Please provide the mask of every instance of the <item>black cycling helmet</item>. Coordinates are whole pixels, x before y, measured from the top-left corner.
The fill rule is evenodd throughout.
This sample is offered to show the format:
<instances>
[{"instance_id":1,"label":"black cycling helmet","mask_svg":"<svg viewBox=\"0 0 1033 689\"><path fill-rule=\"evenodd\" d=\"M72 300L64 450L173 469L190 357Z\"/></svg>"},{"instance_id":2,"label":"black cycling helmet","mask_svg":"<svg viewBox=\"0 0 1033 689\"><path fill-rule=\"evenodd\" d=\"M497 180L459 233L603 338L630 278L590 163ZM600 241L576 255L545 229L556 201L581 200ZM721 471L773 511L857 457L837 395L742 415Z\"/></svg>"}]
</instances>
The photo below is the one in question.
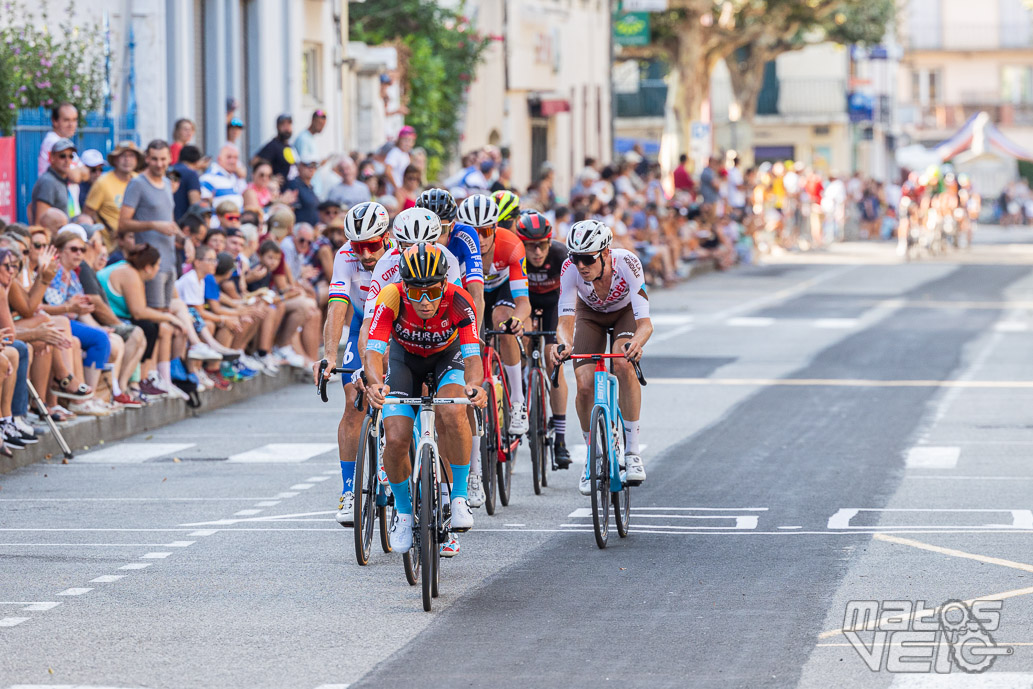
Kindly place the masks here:
<instances>
[{"instance_id":1,"label":"black cycling helmet","mask_svg":"<svg viewBox=\"0 0 1033 689\"><path fill-rule=\"evenodd\" d=\"M448 265L447 259L439 246L433 243L421 243L407 248L400 257L399 264L399 276L404 285L418 287L428 287L441 283L446 280Z\"/></svg>"},{"instance_id":2,"label":"black cycling helmet","mask_svg":"<svg viewBox=\"0 0 1033 689\"><path fill-rule=\"evenodd\" d=\"M415 202L416 207L425 209L435 213L443 222L451 222L456 218L457 212L457 205L453 197L448 191L438 188L431 188L422 192L418 197Z\"/></svg>"},{"instance_id":3,"label":"black cycling helmet","mask_svg":"<svg viewBox=\"0 0 1033 689\"><path fill-rule=\"evenodd\" d=\"M516 232L520 239L524 241L538 241L551 238L552 232L552 227L550 222L544 214L534 210L528 210L521 214L516 224Z\"/></svg>"}]
</instances>

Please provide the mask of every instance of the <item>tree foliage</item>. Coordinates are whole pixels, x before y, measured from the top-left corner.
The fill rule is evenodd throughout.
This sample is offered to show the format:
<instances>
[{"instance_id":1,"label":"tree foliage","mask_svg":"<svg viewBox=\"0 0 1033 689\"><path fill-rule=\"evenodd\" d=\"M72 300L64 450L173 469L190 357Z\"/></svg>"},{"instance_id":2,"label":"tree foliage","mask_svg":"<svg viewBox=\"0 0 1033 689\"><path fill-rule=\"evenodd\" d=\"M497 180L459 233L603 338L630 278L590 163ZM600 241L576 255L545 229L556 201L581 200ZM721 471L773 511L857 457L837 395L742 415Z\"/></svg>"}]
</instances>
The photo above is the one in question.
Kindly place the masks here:
<instances>
[{"instance_id":1,"label":"tree foliage","mask_svg":"<svg viewBox=\"0 0 1033 689\"><path fill-rule=\"evenodd\" d=\"M76 19L74 4L69 2L55 27L52 23L47 2L34 3L34 9L28 9L23 1L6 0L0 11L0 131L11 132L17 118L17 110L25 108L48 108L65 101L75 103L81 115L102 108L104 87L103 52L103 33L97 24L87 25Z\"/></svg>"},{"instance_id":2,"label":"tree foliage","mask_svg":"<svg viewBox=\"0 0 1033 689\"><path fill-rule=\"evenodd\" d=\"M349 9L350 39L373 45L396 44L405 62L403 90L409 112L405 122L417 129L419 145L425 148L428 154L428 178L433 179L455 150L460 138L459 126L465 93L485 50L496 37L485 36L474 29L462 6L457 10L441 7L433 0L377 0L373 2L351 4Z\"/></svg>"}]
</instances>

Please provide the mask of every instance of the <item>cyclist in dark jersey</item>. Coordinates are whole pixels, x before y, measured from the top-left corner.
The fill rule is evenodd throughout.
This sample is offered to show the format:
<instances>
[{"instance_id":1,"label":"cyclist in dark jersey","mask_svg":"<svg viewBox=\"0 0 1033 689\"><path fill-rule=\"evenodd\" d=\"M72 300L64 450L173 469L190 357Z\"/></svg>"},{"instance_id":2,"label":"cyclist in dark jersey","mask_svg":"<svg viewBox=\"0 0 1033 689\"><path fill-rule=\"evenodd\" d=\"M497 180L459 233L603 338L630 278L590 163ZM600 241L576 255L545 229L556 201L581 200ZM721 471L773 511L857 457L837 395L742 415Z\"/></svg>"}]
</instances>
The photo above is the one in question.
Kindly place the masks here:
<instances>
[{"instance_id":1,"label":"cyclist in dark jersey","mask_svg":"<svg viewBox=\"0 0 1033 689\"><path fill-rule=\"evenodd\" d=\"M552 227L547 217L539 212L531 210L523 213L516 223L515 232L525 247L525 262L532 315L539 320L538 330L555 331L557 326L561 268L569 255L565 244L552 239ZM554 449L557 467L565 469L571 464L570 455L565 444L567 393L567 385L564 376L558 376L559 387L552 390L550 397L552 415L549 423L555 430ZM555 335L546 338L546 344L555 344ZM552 362L547 362L550 374L552 370Z\"/></svg>"}]
</instances>

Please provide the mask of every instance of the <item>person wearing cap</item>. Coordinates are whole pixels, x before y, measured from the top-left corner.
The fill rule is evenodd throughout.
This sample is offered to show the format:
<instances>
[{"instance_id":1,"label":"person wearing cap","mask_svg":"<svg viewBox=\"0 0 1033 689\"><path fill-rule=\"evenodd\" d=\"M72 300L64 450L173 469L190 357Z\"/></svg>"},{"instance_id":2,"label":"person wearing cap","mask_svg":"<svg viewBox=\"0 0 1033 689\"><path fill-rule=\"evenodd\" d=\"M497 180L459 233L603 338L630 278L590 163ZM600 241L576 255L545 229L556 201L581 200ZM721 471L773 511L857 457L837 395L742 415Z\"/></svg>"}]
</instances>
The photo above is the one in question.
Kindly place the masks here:
<instances>
[{"instance_id":1,"label":"person wearing cap","mask_svg":"<svg viewBox=\"0 0 1033 689\"><path fill-rule=\"evenodd\" d=\"M296 156L289 143L292 135L292 117L288 114L282 114L276 119L277 135L258 151L255 155L270 162L274 175L286 180L289 174L291 166L296 162Z\"/></svg>"},{"instance_id":2,"label":"person wearing cap","mask_svg":"<svg viewBox=\"0 0 1033 689\"><path fill-rule=\"evenodd\" d=\"M193 145L186 145L181 149L178 161L169 168L179 174L180 181L178 186L174 191L174 217L179 218L192 206L199 203L201 199L201 190L200 175L205 172L205 166L201 164L202 156L200 149Z\"/></svg>"},{"instance_id":3,"label":"person wearing cap","mask_svg":"<svg viewBox=\"0 0 1033 689\"><path fill-rule=\"evenodd\" d=\"M244 127L244 122L240 119L235 117L230 119L227 125L227 132L226 137L227 143L231 143L240 147L240 141Z\"/></svg>"},{"instance_id":4,"label":"person wearing cap","mask_svg":"<svg viewBox=\"0 0 1033 689\"><path fill-rule=\"evenodd\" d=\"M312 179L319 165L318 161L313 158L300 158L297 165L298 176L288 182L286 186L286 191L296 191L297 197L292 205L297 222L304 222L315 226L319 221L318 209L320 201L312 185Z\"/></svg>"},{"instance_id":5,"label":"person wearing cap","mask_svg":"<svg viewBox=\"0 0 1033 689\"><path fill-rule=\"evenodd\" d=\"M79 214L78 185L73 183L70 177L73 161L78 161L75 144L67 138L62 138L53 143L50 153L50 165L36 181L32 191L30 220L36 222L51 208L59 210L71 217Z\"/></svg>"},{"instance_id":6,"label":"person wearing cap","mask_svg":"<svg viewBox=\"0 0 1033 689\"><path fill-rule=\"evenodd\" d=\"M313 112L309 127L298 134L293 143L293 148L299 160L313 160L322 162L323 158L319 153L320 146L317 137L323 130L327 121L326 113L322 109L318 109Z\"/></svg>"},{"instance_id":7,"label":"person wearing cap","mask_svg":"<svg viewBox=\"0 0 1033 689\"><path fill-rule=\"evenodd\" d=\"M87 179L79 184L79 203L81 208L85 208L85 202L92 187L103 173L105 162L103 155L97 149L89 149L84 151L80 159L88 174Z\"/></svg>"},{"instance_id":8,"label":"person wearing cap","mask_svg":"<svg viewBox=\"0 0 1033 689\"><path fill-rule=\"evenodd\" d=\"M212 162L205 173L200 177L201 191L201 197L210 201L214 207L225 201L232 201L239 209L243 209L243 194L247 187L246 181L237 174L240 155L239 149L233 144L223 144L219 151L216 161Z\"/></svg>"},{"instance_id":9,"label":"person wearing cap","mask_svg":"<svg viewBox=\"0 0 1033 689\"><path fill-rule=\"evenodd\" d=\"M113 169L103 174L91 187L84 206L84 212L90 215L94 221L102 222L109 232L105 240L109 247L118 231L120 210L127 185L144 166L144 157L133 141L126 141L118 144L108 156L108 160ZM85 163L89 151L82 156Z\"/></svg>"},{"instance_id":10,"label":"person wearing cap","mask_svg":"<svg viewBox=\"0 0 1033 689\"><path fill-rule=\"evenodd\" d=\"M384 160L389 187L388 192L392 193L402 185L405 171L411 162L410 153L415 145L416 137L416 130L411 126L406 125L400 130L398 138L395 144L386 155Z\"/></svg>"}]
</instances>

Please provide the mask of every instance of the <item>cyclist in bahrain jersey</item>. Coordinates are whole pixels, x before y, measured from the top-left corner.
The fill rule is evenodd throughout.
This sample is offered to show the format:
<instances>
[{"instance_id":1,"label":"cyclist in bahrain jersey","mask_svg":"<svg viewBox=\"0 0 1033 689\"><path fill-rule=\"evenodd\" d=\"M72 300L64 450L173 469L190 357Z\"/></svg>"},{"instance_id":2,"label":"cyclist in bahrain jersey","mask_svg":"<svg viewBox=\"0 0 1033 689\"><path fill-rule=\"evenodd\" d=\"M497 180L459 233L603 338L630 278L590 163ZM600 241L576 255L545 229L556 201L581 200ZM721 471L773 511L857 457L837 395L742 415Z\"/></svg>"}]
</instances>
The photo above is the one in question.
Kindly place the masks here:
<instances>
[{"instance_id":1,"label":"cyclist in bahrain jersey","mask_svg":"<svg viewBox=\"0 0 1033 689\"><path fill-rule=\"evenodd\" d=\"M569 257L562 268L557 341L550 352L554 365L570 354L591 354L605 351L608 334L612 342L612 353L624 353L625 359L612 359L614 373L619 381L619 402L625 426L627 480L640 482L645 479L639 444L641 388L630 362L640 361L645 344L653 332L641 263L635 254L621 249L611 249L612 231L596 220L586 220L573 224L567 238ZM574 366L577 388L575 404L587 447L589 422L594 400L594 369L592 360L578 360ZM586 474L582 477L579 489L584 496L591 493L586 462Z\"/></svg>"},{"instance_id":2,"label":"cyclist in bahrain jersey","mask_svg":"<svg viewBox=\"0 0 1033 689\"><path fill-rule=\"evenodd\" d=\"M349 333L342 367L361 370L362 363L358 342L373 267L385 252L389 217L386 208L377 202L364 202L352 207L345 218L345 233L348 240L335 255L333 274L329 290L328 312L323 335L326 366L324 377L329 378L337 364L337 355L344 324L350 320ZM355 410L356 385L349 376L342 376L347 400L338 430L339 458L343 483L336 519L343 526L353 526L353 482L355 461L364 410Z\"/></svg>"},{"instance_id":3,"label":"cyclist in bahrain jersey","mask_svg":"<svg viewBox=\"0 0 1033 689\"><path fill-rule=\"evenodd\" d=\"M396 514L389 533L392 550L406 553L412 546L413 511L409 481L412 469L408 455L416 413L412 406L383 406L389 394L407 397L421 395L420 387L430 374L436 383L436 394L445 397L469 396L476 406L485 407L487 395L482 388L483 372L474 311L469 294L461 288L445 282L447 258L436 244L422 244L406 249L400 263L401 283L388 284L378 296L365 353L365 369L370 405L383 409L385 441L382 460L395 498ZM438 442L443 456L449 461L451 482L451 526L454 531L467 531L474 525L467 497L470 446L472 439L464 407L454 405L437 407L436 413ZM447 557L458 553L458 538L442 545L441 554ZM388 364L385 357L389 339L392 343Z\"/></svg>"},{"instance_id":4,"label":"cyclist in bahrain jersey","mask_svg":"<svg viewBox=\"0 0 1033 689\"><path fill-rule=\"evenodd\" d=\"M552 239L552 226L547 217L537 211L529 210L520 215L514 230L525 248L525 261L532 314L540 313L539 330L553 331L557 329L561 269L567 258L567 248L563 243ZM565 446L566 414L568 392L565 376L558 376L558 387L552 390L549 396L552 415L549 422L554 431L554 452L557 468L567 469L571 462L569 452ZM546 336L546 345L556 344L556 336ZM547 364L550 375L553 367L549 360Z\"/></svg>"}]
</instances>

